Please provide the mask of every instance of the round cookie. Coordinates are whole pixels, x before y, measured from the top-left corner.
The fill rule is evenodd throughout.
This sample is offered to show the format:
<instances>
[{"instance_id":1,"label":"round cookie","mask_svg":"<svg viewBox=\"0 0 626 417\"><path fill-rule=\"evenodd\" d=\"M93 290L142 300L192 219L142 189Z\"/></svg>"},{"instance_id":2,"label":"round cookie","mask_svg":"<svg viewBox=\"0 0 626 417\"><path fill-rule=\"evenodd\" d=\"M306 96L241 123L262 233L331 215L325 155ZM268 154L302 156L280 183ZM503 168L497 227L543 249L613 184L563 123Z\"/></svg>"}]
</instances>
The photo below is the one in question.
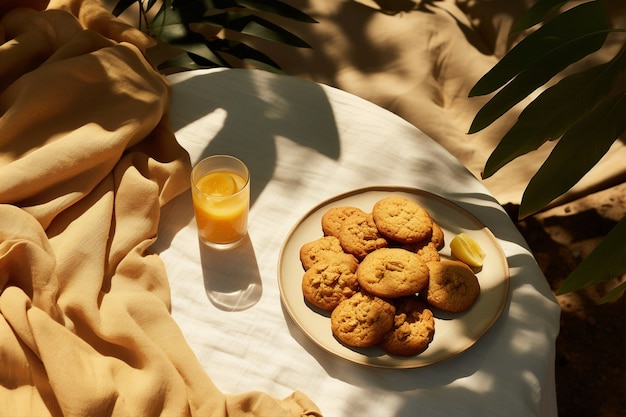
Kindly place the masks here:
<instances>
[{"instance_id":1,"label":"round cookie","mask_svg":"<svg viewBox=\"0 0 626 417\"><path fill-rule=\"evenodd\" d=\"M342 225L339 237L340 244L344 251L353 255L362 260L367 254L377 249L385 247L389 244L387 241L379 232L374 222L371 214L357 212L346 218Z\"/></svg>"},{"instance_id":2,"label":"round cookie","mask_svg":"<svg viewBox=\"0 0 626 417\"><path fill-rule=\"evenodd\" d=\"M337 254L334 258L329 258L330 262L326 265L316 264L304 273L302 281L302 289L304 297L309 303L325 311L331 311L342 301L351 297L357 292L359 286L356 274L358 264L355 258L351 255L343 253Z\"/></svg>"},{"instance_id":3,"label":"round cookie","mask_svg":"<svg viewBox=\"0 0 626 417\"><path fill-rule=\"evenodd\" d=\"M340 206L338 207L333 207L326 211L322 217L321 222L322 228L324 235L339 237L342 225L346 218L355 213L361 213L366 214L361 209L350 206Z\"/></svg>"},{"instance_id":4,"label":"round cookie","mask_svg":"<svg viewBox=\"0 0 626 417\"><path fill-rule=\"evenodd\" d=\"M410 297L404 297L394 300L396 310L393 329L384 336L379 344L382 349L391 354L402 356L411 356L416 355L424 351L433 339L435 328L435 324L432 311L427 308L426 304L418 300L415 296Z\"/></svg>"},{"instance_id":5,"label":"round cookie","mask_svg":"<svg viewBox=\"0 0 626 417\"><path fill-rule=\"evenodd\" d=\"M326 264L330 255L332 257L336 255L344 253L338 238L331 236L327 236L305 243L300 249L300 260L305 270L309 269L313 266L320 262L324 262Z\"/></svg>"},{"instance_id":6,"label":"round cookie","mask_svg":"<svg viewBox=\"0 0 626 417\"><path fill-rule=\"evenodd\" d=\"M429 278L429 269L417 254L401 248L383 248L372 252L365 257L358 266L357 274L359 285L368 292L381 297L394 298L416 294L427 286Z\"/></svg>"},{"instance_id":7,"label":"round cookie","mask_svg":"<svg viewBox=\"0 0 626 417\"><path fill-rule=\"evenodd\" d=\"M364 292L358 292L350 298L341 302L331 313L331 329L334 336L346 345L356 347L369 347L378 344L384 335L392 329L395 315L395 308L393 304L388 301Z\"/></svg>"},{"instance_id":8,"label":"round cookie","mask_svg":"<svg viewBox=\"0 0 626 417\"><path fill-rule=\"evenodd\" d=\"M427 265L430 271L430 278L426 293L426 299L429 304L442 310L452 312L462 312L468 310L473 304L480 293L480 286L477 278L472 269L460 261L448 260L442 260L438 262L429 262Z\"/></svg>"},{"instance_id":9,"label":"round cookie","mask_svg":"<svg viewBox=\"0 0 626 417\"><path fill-rule=\"evenodd\" d=\"M389 239L389 247L400 248L416 253L421 256L424 262L437 261L442 258L440 257L439 252L445 245L443 230L433 219L433 226L431 235L426 239L411 243L404 243Z\"/></svg>"},{"instance_id":10,"label":"round cookie","mask_svg":"<svg viewBox=\"0 0 626 417\"><path fill-rule=\"evenodd\" d=\"M429 238L432 234L433 222L428 212L416 202L400 197L388 197L376 202L372 210L372 215L375 223L381 234L388 238L393 239L402 243L415 243Z\"/></svg>"}]
</instances>

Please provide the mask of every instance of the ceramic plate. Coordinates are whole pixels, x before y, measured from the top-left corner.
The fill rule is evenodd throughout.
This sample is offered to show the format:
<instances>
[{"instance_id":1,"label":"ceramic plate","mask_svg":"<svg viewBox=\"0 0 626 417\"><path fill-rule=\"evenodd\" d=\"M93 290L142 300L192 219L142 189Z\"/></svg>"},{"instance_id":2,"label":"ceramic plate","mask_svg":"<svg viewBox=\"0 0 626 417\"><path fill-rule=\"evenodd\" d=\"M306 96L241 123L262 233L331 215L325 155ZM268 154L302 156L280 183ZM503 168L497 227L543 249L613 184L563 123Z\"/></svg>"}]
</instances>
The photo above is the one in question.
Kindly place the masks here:
<instances>
[{"instance_id":1,"label":"ceramic plate","mask_svg":"<svg viewBox=\"0 0 626 417\"><path fill-rule=\"evenodd\" d=\"M349 361L364 365L388 368L415 368L437 363L459 354L468 349L487 332L501 314L507 300L509 289L509 272L505 255L492 233L474 216L459 206L439 196L417 189L398 187L376 187L356 190L327 200L311 210L292 228L281 249L278 267L278 278L282 301L287 312L304 333L315 343L328 352ZM419 355L408 357L393 356L376 347L362 349L348 347L338 341L331 332L329 313L314 310L304 300L301 288L301 280L304 272L299 257L299 250L304 243L322 237L321 218L328 209L334 206L355 206L369 213L377 200L394 195L413 200L424 206L444 231L446 245L440 252L442 258L451 258L449 243L454 236L463 232L475 239L487 254L482 269L475 271L481 286L481 293L474 305L466 312L453 314L432 309L435 317L435 330L434 339L426 350Z\"/></svg>"}]
</instances>

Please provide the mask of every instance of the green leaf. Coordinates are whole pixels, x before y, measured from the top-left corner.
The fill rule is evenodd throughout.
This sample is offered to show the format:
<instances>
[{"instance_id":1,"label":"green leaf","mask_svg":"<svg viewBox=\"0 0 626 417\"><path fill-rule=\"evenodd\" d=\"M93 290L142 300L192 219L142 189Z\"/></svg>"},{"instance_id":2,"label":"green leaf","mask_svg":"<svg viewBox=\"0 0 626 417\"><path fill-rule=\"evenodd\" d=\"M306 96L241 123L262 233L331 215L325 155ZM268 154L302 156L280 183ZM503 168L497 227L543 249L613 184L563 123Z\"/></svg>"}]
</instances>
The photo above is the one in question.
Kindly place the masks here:
<instances>
[{"instance_id":1,"label":"green leaf","mask_svg":"<svg viewBox=\"0 0 626 417\"><path fill-rule=\"evenodd\" d=\"M189 34L189 32L182 20L180 14L177 10L166 7L162 7L153 18L149 29L151 34L158 37L164 41L169 43L179 39L186 38Z\"/></svg>"},{"instance_id":2,"label":"green leaf","mask_svg":"<svg viewBox=\"0 0 626 417\"><path fill-rule=\"evenodd\" d=\"M157 0L149 0L147 3L146 11L150 11L155 4L157 3ZM162 7L165 7L166 3L162 4Z\"/></svg>"},{"instance_id":3,"label":"green leaf","mask_svg":"<svg viewBox=\"0 0 626 417\"><path fill-rule=\"evenodd\" d=\"M213 49L208 45L204 43L191 43L187 44L176 45L187 51L192 60L203 67L231 67L228 63L215 53Z\"/></svg>"},{"instance_id":4,"label":"green leaf","mask_svg":"<svg viewBox=\"0 0 626 417\"><path fill-rule=\"evenodd\" d=\"M306 23L318 23L317 21L305 13L294 7L280 1L274 0L214 0L212 3L218 8L223 9L239 7L244 7L251 10L272 14L279 16Z\"/></svg>"},{"instance_id":5,"label":"green leaf","mask_svg":"<svg viewBox=\"0 0 626 417\"><path fill-rule=\"evenodd\" d=\"M623 217L604 238L582 263L568 276L561 286L557 289L556 294L561 295L570 292L575 291L587 286L592 286L619 276L626 272L626 246L625 242L626 232L626 217ZM624 283L619 288L624 289ZM612 298L613 294L608 298Z\"/></svg>"},{"instance_id":6,"label":"green leaf","mask_svg":"<svg viewBox=\"0 0 626 417\"><path fill-rule=\"evenodd\" d=\"M605 31L609 29L609 24L604 10L599 1L586 2L562 13L529 35L514 47L488 72L479 80L469 93L470 97L492 93L506 84L520 73L541 65L543 61L547 60L562 48L568 48L571 54L577 49L576 44L586 45L584 41L590 37L594 39L606 37ZM565 54L563 59L567 59L570 64L578 59L568 59L569 54ZM585 56L595 49L590 49Z\"/></svg>"},{"instance_id":7,"label":"green leaf","mask_svg":"<svg viewBox=\"0 0 626 417\"><path fill-rule=\"evenodd\" d=\"M152 34L165 42L178 47L189 53L188 57L198 64L200 61L202 66L229 66L226 62L214 53L209 46L202 35L189 30L181 15L181 8L161 8L153 20L150 29Z\"/></svg>"},{"instance_id":8,"label":"green leaf","mask_svg":"<svg viewBox=\"0 0 626 417\"><path fill-rule=\"evenodd\" d=\"M612 290L610 291L601 298L598 303L601 304L612 302L616 301L623 296L626 291L626 281L621 284Z\"/></svg>"},{"instance_id":9,"label":"green leaf","mask_svg":"<svg viewBox=\"0 0 626 417\"><path fill-rule=\"evenodd\" d=\"M581 179L601 158L608 150L612 144L626 129L626 91L604 100L591 112L578 121L564 134L541 167L530 181L522 197L519 214L520 218L525 217L542 209L553 200L567 191Z\"/></svg>"},{"instance_id":10,"label":"green leaf","mask_svg":"<svg viewBox=\"0 0 626 417\"><path fill-rule=\"evenodd\" d=\"M469 133L474 133L488 126L538 88L546 83L555 75L571 64L600 49L606 38L606 32L589 36L562 46L543 58L541 62L536 62L529 66L504 87L480 109L471 125Z\"/></svg>"},{"instance_id":11,"label":"green leaf","mask_svg":"<svg viewBox=\"0 0 626 417\"><path fill-rule=\"evenodd\" d=\"M179 55L165 61L158 65L157 69L160 71L165 71L170 68L175 68L177 69L182 68L188 70L194 70L202 68L209 65L200 65L194 61L188 53L183 53ZM216 67L219 65L214 65L211 67Z\"/></svg>"},{"instance_id":12,"label":"green leaf","mask_svg":"<svg viewBox=\"0 0 626 417\"><path fill-rule=\"evenodd\" d=\"M186 0L200 4L202 4L205 11L222 10L236 10L247 9L252 11L270 14L287 18L306 23L317 23L317 21L302 11L292 6L278 0ZM178 0L175 7L186 7L184 1ZM204 13L195 13L198 15L204 15Z\"/></svg>"},{"instance_id":13,"label":"green leaf","mask_svg":"<svg viewBox=\"0 0 626 417\"><path fill-rule=\"evenodd\" d=\"M201 22L205 14L210 10L214 8L209 0L172 0L170 9L179 14L181 21L186 24Z\"/></svg>"},{"instance_id":14,"label":"green leaf","mask_svg":"<svg viewBox=\"0 0 626 417\"><path fill-rule=\"evenodd\" d=\"M273 72L281 72L279 65L266 55L259 51L241 42L228 40L221 40L218 46L213 47L221 52L227 53L241 60L249 63L258 68L270 69Z\"/></svg>"},{"instance_id":15,"label":"green leaf","mask_svg":"<svg viewBox=\"0 0 626 417\"><path fill-rule=\"evenodd\" d=\"M539 0L532 6L518 19L514 23L510 31L510 36L513 36L524 30L529 28L543 21L548 16L570 0Z\"/></svg>"},{"instance_id":16,"label":"green leaf","mask_svg":"<svg viewBox=\"0 0 626 417\"><path fill-rule=\"evenodd\" d=\"M209 67L220 66L229 67L227 63L213 52L202 36L196 33L188 31L184 24L176 24L172 23L159 28L157 36L164 41L187 52L194 62L200 63L200 65Z\"/></svg>"},{"instance_id":17,"label":"green leaf","mask_svg":"<svg viewBox=\"0 0 626 417\"><path fill-rule=\"evenodd\" d=\"M115 5L111 13L115 16L117 17L119 16L131 6L139 0L119 0Z\"/></svg>"},{"instance_id":18,"label":"green leaf","mask_svg":"<svg viewBox=\"0 0 626 417\"><path fill-rule=\"evenodd\" d=\"M558 139L579 119L592 110L610 91L626 65L626 48L622 48L611 61L568 76L555 85L546 90L528 105L521 113L517 121L501 140L488 159L483 174L483 178L488 178L509 162L522 155L537 149L548 140Z\"/></svg>"},{"instance_id":19,"label":"green leaf","mask_svg":"<svg viewBox=\"0 0 626 417\"><path fill-rule=\"evenodd\" d=\"M219 14L204 17L203 21L211 24L248 35L297 47L310 48L308 44L300 38L286 30L260 17L244 13L232 12L227 12Z\"/></svg>"}]
</instances>

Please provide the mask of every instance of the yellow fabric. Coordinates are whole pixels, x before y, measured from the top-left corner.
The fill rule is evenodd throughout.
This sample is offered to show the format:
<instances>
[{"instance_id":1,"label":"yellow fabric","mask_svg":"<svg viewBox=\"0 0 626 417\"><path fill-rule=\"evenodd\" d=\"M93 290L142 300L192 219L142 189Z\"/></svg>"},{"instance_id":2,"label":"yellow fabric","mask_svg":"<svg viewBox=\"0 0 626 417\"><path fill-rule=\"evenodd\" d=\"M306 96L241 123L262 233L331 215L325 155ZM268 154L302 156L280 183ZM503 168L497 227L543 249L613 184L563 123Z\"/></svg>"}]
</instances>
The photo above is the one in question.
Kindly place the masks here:
<instances>
[{"instance_id":1,"label":"yellow fabric","mask_svg":"<svg viewBox=\"0 0 626 417\"><path fill-rule=\"evenodd\" d=\"M4 1L0 7L0 295L0 414L10 416L152 416L284 416L319 415L319 409L299 391L282 400L260 392L222 394L196 360L169 312L170 295L166 272L160 258L147 250L156 237L161 206L188 188L189 158L177 143L168 124L169 91L165 79L148 63L143 53L152 41L127 25L114 19L96 0L64 0L48 3L41 1Z\"/></svg>"}]
</instances>

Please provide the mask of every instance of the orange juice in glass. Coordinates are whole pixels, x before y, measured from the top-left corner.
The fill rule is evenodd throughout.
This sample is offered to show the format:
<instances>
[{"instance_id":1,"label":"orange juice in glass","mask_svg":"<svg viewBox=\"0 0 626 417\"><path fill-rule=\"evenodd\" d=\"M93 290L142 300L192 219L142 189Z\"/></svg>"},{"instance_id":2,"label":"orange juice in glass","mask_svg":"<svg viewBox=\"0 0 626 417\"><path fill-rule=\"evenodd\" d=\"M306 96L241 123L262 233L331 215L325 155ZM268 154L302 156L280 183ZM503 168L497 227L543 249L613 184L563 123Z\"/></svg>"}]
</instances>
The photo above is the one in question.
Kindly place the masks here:
<instances>
[{"instance_id":1,"label":"orange juice in glass","mask_svg":"<svg viewBox=\"0 0 626 417\"><path fill-rule=\"evenodd\" d=\"M210 246L222 249L234 247L243 239L247 232L250 191L250 183L249 172L245 164L237 158L226 155L216 155L205 158L193 168L191 175L192 194L194 211L200 239Z\"/></svg>"}]
</instances>

